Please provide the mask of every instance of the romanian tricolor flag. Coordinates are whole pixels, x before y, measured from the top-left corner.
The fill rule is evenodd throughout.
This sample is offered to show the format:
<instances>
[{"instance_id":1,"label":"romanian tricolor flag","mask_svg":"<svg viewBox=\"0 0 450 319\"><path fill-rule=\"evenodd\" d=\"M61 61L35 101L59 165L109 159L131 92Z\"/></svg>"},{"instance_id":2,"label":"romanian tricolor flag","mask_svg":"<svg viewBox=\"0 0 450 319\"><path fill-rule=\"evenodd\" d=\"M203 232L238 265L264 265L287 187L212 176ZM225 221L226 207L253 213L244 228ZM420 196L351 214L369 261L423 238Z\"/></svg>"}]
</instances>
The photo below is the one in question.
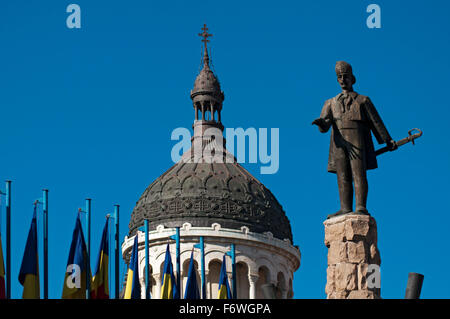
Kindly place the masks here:
<instances>
[{"instance_id":1,"label":"romanian tricolor flag","mask_svg":"<svg viewBox=\"0 0 450 319\"><path fill-rule=\"evenodd\" d=\"M162 283L160 295L160 299L178 299L179 297L178 290L176 284L175 277L173 273L173 269L169 247L169 244L167 244L165 259Z\"/></svg>"},{"instance_id":2,"label":"romanian tricolor flag","mask_svg":"<svg viewBox=\"0 0 450 319\"><path fill-rule=\"evenodd\" d=\"M107 217L106 223L103 230L98 259L96 268L94 276L92 281L91 288L91 299L109 299L109 283L108 264L109 260L108 253L109 249L108 230L108 226L109 220Z\"/></svg>"},{"instance_id":3,"label":"romanian tricolor flag","mask_svg":"<svg viewBox=\"0 0 450 319\"><path fill-rule=\"evenodd\" d=\"M124 299L141 299L141 289L139 280L138 263L138 234L136 234L134 241L131 257L128 270L127 277Z\"/></svg>"},{"instance_id":4,"label":"romanian tricolor flag","mask_svg":"<svg viewBox=\"0 0 450 319\"><path fill-rule=\"evenodd\" d=\"M200 299L200 297L197 280L197 276L196 271L194 265L193 250L191 253L191 257L189 266L188 277L186 285L184 299Z\"/></svg>"},{"instance_id":5,"label":"romanian tricolor flag","mask_svg":"<svg viewBox=\"0 0 450 319\"><path fill-rule=\"evenodd\" d=\"M67 265L63 288L62 299L86 299L87 276L90 276L90 271L87 259L87 251L80 219L80 213L78 213L72 239Z\"/></svg>"},{"instance_id":6,"label":"romanian tricolor flag","mask_svg":"<svg viewBox=\"0 0 450 319\"><path fill-rule=\"evenodd\" d=\"M219 280L219 284L218 299L232 299L232 297L227 275L226 268L226 257L224 254Z\"/></svg>"},{"instance_id":7,"label":"romanian tricolor flag","mask_svg":"<svg viewBox=\"0 0 450 319\"><path fill-rule=\"evenodd\" d=\"M0 299L6 299L5 286L5 272L3 255L2 248L1 235L0 237Z\"/></svg>"},{"instance_id":8,"label":"romanian tricolor flag","mask_svg":"<svg viewBox=\"0 0 450 319\"><path fill-rule=\"evenodd\" d=\"M35 205L31 224L26 244L23 258L18 278L21 285L24 287L22 297L24 299L40 299L39 271L38 246L37 230L36 209L36 205Z\"/></svg>"}]
</instances>

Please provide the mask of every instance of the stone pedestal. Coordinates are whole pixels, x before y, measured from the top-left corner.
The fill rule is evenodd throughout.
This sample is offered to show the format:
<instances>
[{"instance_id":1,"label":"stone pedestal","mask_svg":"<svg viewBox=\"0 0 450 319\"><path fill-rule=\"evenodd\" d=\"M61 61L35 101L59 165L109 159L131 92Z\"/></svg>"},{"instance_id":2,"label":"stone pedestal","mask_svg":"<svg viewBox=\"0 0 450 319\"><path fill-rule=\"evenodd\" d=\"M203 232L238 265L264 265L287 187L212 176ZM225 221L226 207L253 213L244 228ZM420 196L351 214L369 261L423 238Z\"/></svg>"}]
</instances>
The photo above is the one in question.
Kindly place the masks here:
<instances>
[{"instance_id":1,"label":"stone pedestal","mask_svg":"<svg viewBox=\"0 0 450 319\"><path fill-rule=\"evenodd\" d=\"M325 291L327 295L327 299L376 299L380 298L380 277L379 266L381 262L379 252L377 246L377 229L375 219L370 216L353 214L348 214L340 216L333 217L324 221L325 231L325 244L328 248L328 257L327 280Z\"/></svg>"}]
</instances>

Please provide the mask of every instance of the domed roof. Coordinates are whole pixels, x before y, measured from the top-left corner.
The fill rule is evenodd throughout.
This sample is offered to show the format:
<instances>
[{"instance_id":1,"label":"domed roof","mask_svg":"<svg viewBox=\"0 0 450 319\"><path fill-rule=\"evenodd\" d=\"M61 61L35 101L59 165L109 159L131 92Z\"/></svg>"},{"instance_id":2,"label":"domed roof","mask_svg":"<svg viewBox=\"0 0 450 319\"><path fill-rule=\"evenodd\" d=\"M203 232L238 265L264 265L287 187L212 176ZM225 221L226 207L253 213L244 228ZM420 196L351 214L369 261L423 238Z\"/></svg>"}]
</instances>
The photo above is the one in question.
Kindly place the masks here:
<instances>
[{"instance_id":1,"label":"domed roof","mask_svg":"<svg viewBox=\"0 0 450 319\"><path fill-rule=\"evenodd\" d=\"M218 118L205 119L205 112L202 120L195 119L194 126L194 136L192 140L192 148L182 155L182 159L158 178L144 191L133 210L129 226L130 235L134 235L139 227L143 226L145 219L149 220L150 230L154 230L157 226L162 224L166 227L180 227L186 222L195 227L209 227L214 223L220 224L222 228L240 229L244 226L248 227L249 231L258 233L271 232L273 236L282 240L289 239L292 243L292 234L289 221L281 206L270 191L246 170L236 162L236 158L225 149L222 135L223 127L220 120L220 113L224 96L218 80L209 67L209 58L206 45L209 35L205 24L202 35L205 48L203 61L205 65L195 81L191 95L194 105L200 103L202 112L218 110Z\"/></svg>"},{"instance_id":2,"label":"domed roof","mask_svg":"<svg viewBox=\"0 0 450 319\"><path fill-rule=\"evenodd\" d=\"M151 230L162 224L166 227L181 227L184 222L190 223L195 227L207 227L217 222L224 228L239 229L243 226L247 226L251 232L261 233L269 231L278 239L289 239L292 243L292 236L290 224L281 206L270 191L238 163L186 163L180 161L154 181L144 192L138 201L132 213L129 227L131 236L143 225L145 218L150 221L149 225Z\"/></svg>"},{"instance_id":3,"label":"domed roof","mask_svg":"<svg viewBox=\"0 0 450 319\"><path fill-rule=\"evenodd\" d=\"M204 61L204 65L202 69L198 75L194 83L194 87L191 91L191 99L195 100L194 98L199 95L208 95L214 97L221 102L224 100L224 96L221 90L220 84L217 78L209 66L209 57L205 49L205 55L203 59Z\"/></svg>"},{"instance_id":4,"label":"domed roof","mask_svg":"<svg viewBox=\"0 0 450 319\"><path fill-rule=\"evenodd\" d=\"M213 72L208 68L210 67L206 67L201 70L194 83L194 87L191 93L193 95L197 94L201 92L216 93L220 93L221 91L220 84Z\"/></svg>"}]
</instances>

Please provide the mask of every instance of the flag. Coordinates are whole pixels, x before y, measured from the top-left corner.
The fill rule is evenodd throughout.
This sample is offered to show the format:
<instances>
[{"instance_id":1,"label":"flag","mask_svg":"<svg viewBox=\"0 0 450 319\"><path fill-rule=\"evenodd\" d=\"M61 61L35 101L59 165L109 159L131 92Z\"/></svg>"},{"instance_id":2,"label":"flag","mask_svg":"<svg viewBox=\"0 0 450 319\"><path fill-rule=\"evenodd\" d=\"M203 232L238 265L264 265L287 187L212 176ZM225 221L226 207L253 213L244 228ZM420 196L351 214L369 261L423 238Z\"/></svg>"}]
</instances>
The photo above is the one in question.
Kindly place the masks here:
<instances>
[{"instance_id":1,"label":"flag","mask_svg":"<svg viewBox=\"0 0 450 319\"><path fill-rule=\"evenodd\" d=\"M200 299L200 295L199 293L197 280L197 276L194 265L193 251L192 249L190 262L189 266L188 277L186 285L184 299Z\"/></svg>"},{"instance_id":2,"label":"flag","mask_svg":"<svg viewBox=\"0 0 450 319\"><path fill-rule=\"evenodd\" d=\"M126 287L125 292L124 299L141 299L141 289L139 280L138 265L138 235L136 234L134 241L131 257L128 269Z\"/></svg>"},{"instance_id":3,"label":"flag","mask_svg":"<svg viewBox=\"0 0 450 319\"><path fill-rule=\"evenodd\" d=\"M24 299L40 299L39 271L38 246L37 230L36 211L36 205L35 205L31 224L27 239L23 258L19 274L19 280L20 284L24 287L22 297Z\"/></svg>"},{"instance_id":4,"label":"flag","mask_svg":"<svg viewBox=\"0 0 450 319\"><path fill-rule=\"evenodd\" d=\"M226 255L224 255L223 258L219 280L219 284L218 299L232 299L232 297L227 275L226 268Z\"/></svg>"},{"instance_id":5,"label":"flag","mask_svg":"<svg viewBox=\"0 0 450 319\"><path fill-rule=\"evenodd\" d=\"M91 299L109 299L109 276L108 271L109 261L108 250L109 252L108 227L109 219L107 218L103 231L102 236L98 258L95 273L92 281L91 288Z\"/></svg>"},{"instance_id":6,"label":"flag","mask_svg":"<svg viewBox=\"0 0 450 319\"><path fill-rule=\"evenodd\" d=\"M160 299L179 299L178 289L176 285L175 276L174 277L170 252L169 248L169 244L167 244L165 259L163 275L162 282L161 286Z\"/></svg>"},{"instance_id":7,"label":"flag","mask_svg":"<svg viewBox=\"0 0 450 319\"><path fill-rule=\"evenodd\" d=\"M62 299L86 299L86 289L87 277L88 275L90 280L90 267L88 263L86 243L85 242L80 219L80 213L78 213L71 243L67 265L63 288Z\"/></svg>"},{"instance_id":8,"label":"flag","mask_svg":"<svg viewBox=\"0 0 450 319\"><path fill-rule=\"evenodd\" d=\"M0 237L0 299L6 299L5 284L5 272L3 255L2 248L1 235Z\"/></svg>"}]
</instances>

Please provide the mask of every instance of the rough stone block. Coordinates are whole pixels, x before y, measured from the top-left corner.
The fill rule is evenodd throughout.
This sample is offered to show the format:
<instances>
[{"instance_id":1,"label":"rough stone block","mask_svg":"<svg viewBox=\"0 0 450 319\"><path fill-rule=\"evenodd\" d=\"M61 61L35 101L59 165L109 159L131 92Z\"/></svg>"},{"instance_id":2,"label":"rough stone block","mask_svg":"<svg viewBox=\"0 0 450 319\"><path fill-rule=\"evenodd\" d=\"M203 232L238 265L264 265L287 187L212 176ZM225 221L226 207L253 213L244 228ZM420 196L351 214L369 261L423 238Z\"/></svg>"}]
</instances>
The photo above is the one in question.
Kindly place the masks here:
<instances>
[{"instance_id":1,"label":"rough stone block","mask_svg":"<svg viewBox=\"0 0 450 319\"><path fill-rule=\"evenodd\" d=\"M357 288L357 280L356 265L349 263L341 263L336 265L335 270L335 285L337 290L353 290Z\"/></svg>"},{"instance_id":2,"label":"rough stone block","mask_svg":"<svg viewBox=\"0 0 450 319\"><path fill-rule=\"evenodd\" d=\"M347 257L349 262L358 264L360 263L364 263L368 262L368 252L365 245L364 241L359 241L357 242L347 242Z\"/></svg>"},{"instance_id":3,"label":"rough stone block","mask_svg":"<svg viewBox=\"0 0 450 319\"><path fill-rule=\"evenodd\" d=\"M336 290L334 276L335 278L335 266L329 266L327 269L327 283L325 288L325 292L328 296L329 295L334 291Z\"/></svg>"},{"instance_id":4,"label":"rough stone block","mask_svg":"<svg viewBox=\"0 0 450 319\"><path fill-rule=\"evenodd\" d=\"M357 267L357 284L358 290L361 290L368 289L367 286L367 280L366 282L368 268L368 264L364 263L363 264L359 264Z\"/></svg>"},{"instance_id":5,"label":"rough stone block","mask_svg":"<svg viewBox=\"0 0 450 319\"><path fill-rule=\"evenodd\" d=\"M372 243L370 246L370 256L369 261L371 264L375 264L379 265L381 264L381 260L378 248L377 248L376 244Z\"/></svg>"},{"instance_id":6,"label":"rough stone block","mask_svg":"<svg viewBox=\"0 0 450 319\"><path fill-rule=\"evenodd\" d=\"M332 241L328 250L328 265L333 265L339 263L348 261L347 260L347 242Z\"/></svg>"},{"instance_id":7,"label":"rough stone block","mask_svg":"<svg viewBox=\"0 0 450 319\"><path fill-rule=\"evenodd\" d=\"M354 239L356 235L357 236L360 236L364 237L368 235L369 231L369 218L365 218L359 217L361 218L351 218L345 221L345 235L346 239L350 241Z\"/></svg>"},{"instance_id":8,"label":"rough stone block","mask_svg":"<svg viewBox=\"0 0 450 319\"><path fill-rule=\"evenodd\" d=\"M366 290L353 290L348 294L347 299L379 299L379 295L378 297L374 292Z\"/></svg>"},{"instance_id":9,"label":"rough stone block","mask_svg":"<svg viewBox=\"0 0 450 319\"><path fill-rule=\"evenodd\" d=\"M335 291L331 293L327 296L327 299L345 299L347 298L348 292L346 291Z\"/></svg>"},{"instance_id":10,"label":"rough stone block","mask_svg":"<svg viewBox=\"0 0 450 319\"><path fill-rule=\"evenodd\" d=\"M345 224L346 223L341 222L336 224L329 223L325 223L325 245L328 247L332 241L343 241L343 238L345 234L344 230Z\"/></svg>"}]
</instances>

